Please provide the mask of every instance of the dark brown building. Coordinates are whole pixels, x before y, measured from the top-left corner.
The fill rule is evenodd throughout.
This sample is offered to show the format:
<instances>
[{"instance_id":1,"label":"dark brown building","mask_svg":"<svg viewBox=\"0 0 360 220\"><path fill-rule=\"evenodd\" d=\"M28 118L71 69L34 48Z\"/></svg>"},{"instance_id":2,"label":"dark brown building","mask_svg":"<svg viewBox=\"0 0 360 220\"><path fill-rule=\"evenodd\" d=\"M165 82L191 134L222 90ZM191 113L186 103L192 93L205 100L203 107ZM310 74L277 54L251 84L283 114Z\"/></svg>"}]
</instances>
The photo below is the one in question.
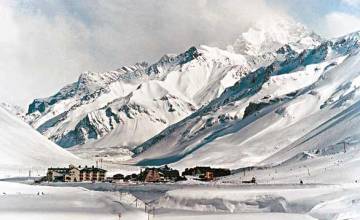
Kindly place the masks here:
<instances>
[{"instance_id":1,"label":"dark brown building","mask_svg":"<svg viewBox=\"0 0 360 220\"><path fill-rule=\"evenodd\" d=\"M80 181L103 181L105 180L106 170L92 166L93 167L86 167L80 170Z\"/></svg>"}]
</instances>

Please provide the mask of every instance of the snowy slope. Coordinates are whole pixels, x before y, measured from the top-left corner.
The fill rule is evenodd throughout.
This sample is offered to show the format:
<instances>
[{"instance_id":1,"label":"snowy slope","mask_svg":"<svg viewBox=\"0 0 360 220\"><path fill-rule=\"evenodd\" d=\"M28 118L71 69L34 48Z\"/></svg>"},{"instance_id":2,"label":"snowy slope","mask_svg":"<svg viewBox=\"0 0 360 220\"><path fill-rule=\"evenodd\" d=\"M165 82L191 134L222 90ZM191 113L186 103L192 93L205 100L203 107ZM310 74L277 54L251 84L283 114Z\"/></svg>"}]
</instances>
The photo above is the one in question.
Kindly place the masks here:
<instances>
[{"instance_id":1,"label":"snowy slope","mask_svg":"<svg viewBox=\"0 0 360 220\"><path fill-rule=\"evenodd\" d=\"M173 165L182 168L197 165L207 165L236 168L261 164L266 165L287 160L305 151L311 150L315 152L334 146L345 140L355 146L358 140L358 129L351 129L356 123L356 104L358 100L359 54L359 32L344 37L324 42L319 46L294 56L282 62L276 62L265 68L261 68L250 74L228 89L218 98L197 112L178 123L170 127L135 149L137 156L133 161L142 165L157 165L177 162Z\"/></svg>"},{"instance_id":2,"label":"snowy slope","mask_svg":"<svg viewBox=\"0 0 360 220\"><path fill-rule=\"evenodd\" d=\"M1 108L0 109L0 134L1 132L0 141L0 167L1 165L0 175L4 171L8 173L12 170L17 173L19 169L46 168L49 166L63 165L67 165L78 160L78 158L48 140L20 119Z\"/></svg>"},{"instance_id":3,"label":"snowy slope","mask_svg":"<svg viewBox=\"0 0 360 220\"><path fill-rule=\"evenodd\" d=\"M248 69L246 61L242 55L235 54L219 49L202 46L198 48L193 47L179 55L166 55L153 65L142 64L132 68L124 67L115 71L103 73L85 73L80 76L78 81L64 88L54 96L44 99L36 99L29 107L29 113L27 117L31 125L51 140L64 147L76 147L70 150L78 154L93 156L97 155L117 157L121 160L126 159L131 153L127 149L141 143L172 124L184 118L209 101L221 94L225 88L234 84Z\"/></svg>"},{"instance_id":4,"label":"snowy slope","mask_svg":"<svg viewBox=\"0 0 360 220\"><path fill-rule=\"evenodd\" d=\"M285 29L292 29L282 35L290 35L281 41L276 48L265 50L261 54L251 55L244 51L231 52L207 46L193 47L178 55L165 55L155 64L140 63L130 67L123 67L117 70L103 73L88 72L81 74L78 81L61 89L56 95L47 98L34 100L29 107L27 119L32 126L51 140L63 147L72 147L71 151L82 156L88 156L100 155L121 160L128 159L132 153L128 150L142 143L173 124L185 118L212 101L223 93L225 89L232 86L249 73L276 60L286 60L300 53L302 48L315 46L319 44L321 39L316 35L308 31L304 32L299 39L307 38L306 42L296 41L291 36L306 29L300 25L291 21L287 21ZM275 30L262 25L259 30L267 35L273 35ZM280 19L273 22L278 23L284 22ZM248 46L257 44L251 41ZM254 30L250 29L249 34Z\"/></svg>"},{"instance_id":5,"label":"snowy slope","mask_svg":"<svg viewBox=\"0 0 360 220\"><path fill-rule=\"evenodd\" d=\"M26 111L21 107L16 105L12 105L7 103L2 102L4 103L0 103L0 108L2 108L9 112L9 113L14 115L22 119L24 119L26 114Z\"/></svg>"}]
</instances>

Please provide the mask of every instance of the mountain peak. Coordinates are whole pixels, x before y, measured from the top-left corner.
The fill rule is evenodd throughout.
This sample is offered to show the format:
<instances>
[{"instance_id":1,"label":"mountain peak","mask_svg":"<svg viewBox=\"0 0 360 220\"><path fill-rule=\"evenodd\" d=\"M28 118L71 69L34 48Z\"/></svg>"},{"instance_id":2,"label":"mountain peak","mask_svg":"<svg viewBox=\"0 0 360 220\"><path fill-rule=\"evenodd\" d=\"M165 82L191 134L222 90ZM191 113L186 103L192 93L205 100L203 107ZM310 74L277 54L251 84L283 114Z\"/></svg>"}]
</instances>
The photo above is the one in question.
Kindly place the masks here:
<instances>
[{"instance_id":1,"label":"mountain peak","mask_svg":"<svg viewBox=\"0 0 360 220\"><path fill-rule=\"evenodd\" d=\"M238 39L235 42L233 46L235 52L246 55L255 56L270 52L275 51L285 44L289 44L296 50L301 50L304 48L309 48L309 46L315 46L319 44L321 40L321 37L309 30L304 26L291 18L278 16L271 17L273 18L260 20L255 23L254 26L250 27L247 32L242 33Z\"/></svg>"}]
</instances>

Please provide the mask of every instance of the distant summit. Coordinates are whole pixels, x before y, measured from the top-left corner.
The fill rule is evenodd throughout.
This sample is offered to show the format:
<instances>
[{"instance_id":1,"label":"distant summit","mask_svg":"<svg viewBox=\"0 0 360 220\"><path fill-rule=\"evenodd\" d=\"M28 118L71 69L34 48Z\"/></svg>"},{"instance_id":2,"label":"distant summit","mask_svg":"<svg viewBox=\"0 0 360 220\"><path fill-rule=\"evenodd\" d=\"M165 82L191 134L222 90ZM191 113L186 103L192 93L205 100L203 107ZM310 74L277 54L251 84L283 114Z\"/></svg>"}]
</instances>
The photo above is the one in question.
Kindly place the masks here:
<instances>
[{"instance_id":1,"label":"distant summit","mask_svg":"<svg viewBox=\"0 0 360 220\"><path fill-rule=\"evenodd\" d=\"M286 44L289 44L293 49L298 51L306 48L313 47L319 45L322 40L320 36L309 30L301 24L288 17L276 16L269 18L260 20L255 23L254 26L250 27L248 31L241 34L239 38L235 42L233 45L233 48L236 53L252 56L258 56L270 52L274 51Z\"/></svg>"}]
</instances>

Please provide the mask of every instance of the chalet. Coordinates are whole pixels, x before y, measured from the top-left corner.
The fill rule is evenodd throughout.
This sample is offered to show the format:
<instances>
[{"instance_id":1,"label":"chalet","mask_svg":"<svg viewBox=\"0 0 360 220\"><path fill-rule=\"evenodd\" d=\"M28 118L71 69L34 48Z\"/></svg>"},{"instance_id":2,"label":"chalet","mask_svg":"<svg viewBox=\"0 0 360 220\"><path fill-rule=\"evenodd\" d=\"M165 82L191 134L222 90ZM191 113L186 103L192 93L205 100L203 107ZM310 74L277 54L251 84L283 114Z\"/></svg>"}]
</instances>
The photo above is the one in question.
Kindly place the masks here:
<instances>
[{"instance_id":1,"label":"chalet","mask_svg":"<svg viewBox=\"0 0 360 220\"><path fill-rule=\"evenodd\" d=\"M65 178L65 182L76 182L80 181L80 172L79 168L78 168L74 166L69 166L69 170L68 171L65 175L64 178Z\"/></svg>"},{"instance_id":2,"label":"chalet","mask_svg":"<svg viewBox=\"0 0 360 220\"><path fill-rule=\"evenodd\" d=\"M218 177L226 176L231 174L231 171L228 169L217 168L205 167L195 167L193 168L186 168L185 171L181 174L184 176L196 176L200 178L200 180L209 181L211 181Z\"/></svg>"},{"instance_id":3,"label":"chalet","mask_svg":"<svg viewBox=\"0 0 360 220\"><path fill-rule=\"evenodd\" d=\"M214 173L212 171L208 171L205 173L204 180L206 181L210 181L214 180Z\"/></svg>"},{"instance_id":4,"label":"chalet","mask_svg":"<svg viewBox=\"0 0 360 220\"><path fill-rule=\"evenodd\" d=\"M162 173L160 175L160 172L156 169L149 169L146 173L144 182L157 182L164 181L164 177Z\"/></svg>"},{"instance_id":5,"label":"chalet","mask_svg":"<svg viewBox=\"0 0 360 220\"><path fill-rule=\"evenodd\" d=\"M105 179L106 170L105 170L98 168L93 167L95 166L89 167L85 166L85 168L81 169L81 166L77 167L71 165L67 168L48 168L48 171L46 177L47 181L56 182L69 182L90 181L104 181Z\"/></svg>"},{"instance_id":6,"label":"chalet","mask_svg":"<svg viewBox=\"0 0 360 220\"><path fill-rule=\"evenodd\" d=\"M76 182L80 181L80 172L79 168L76 167L70 164L68 168L48 168L47 176L47 180L53 182Z\"/></svg>"},{"instance_id":7,"label":"chalet","mask_svg":"<svg viewBox=\"0 0 360 220\"><path fill-rule=\"evenodd\" d=\"M156 168L147 168L139 174L138 180L140 181L149 182L174 182L183 180L187 179L181 176L180 175L179 171L171 168L166 165L165 166Z\"/></svg>"}]
</instances>

